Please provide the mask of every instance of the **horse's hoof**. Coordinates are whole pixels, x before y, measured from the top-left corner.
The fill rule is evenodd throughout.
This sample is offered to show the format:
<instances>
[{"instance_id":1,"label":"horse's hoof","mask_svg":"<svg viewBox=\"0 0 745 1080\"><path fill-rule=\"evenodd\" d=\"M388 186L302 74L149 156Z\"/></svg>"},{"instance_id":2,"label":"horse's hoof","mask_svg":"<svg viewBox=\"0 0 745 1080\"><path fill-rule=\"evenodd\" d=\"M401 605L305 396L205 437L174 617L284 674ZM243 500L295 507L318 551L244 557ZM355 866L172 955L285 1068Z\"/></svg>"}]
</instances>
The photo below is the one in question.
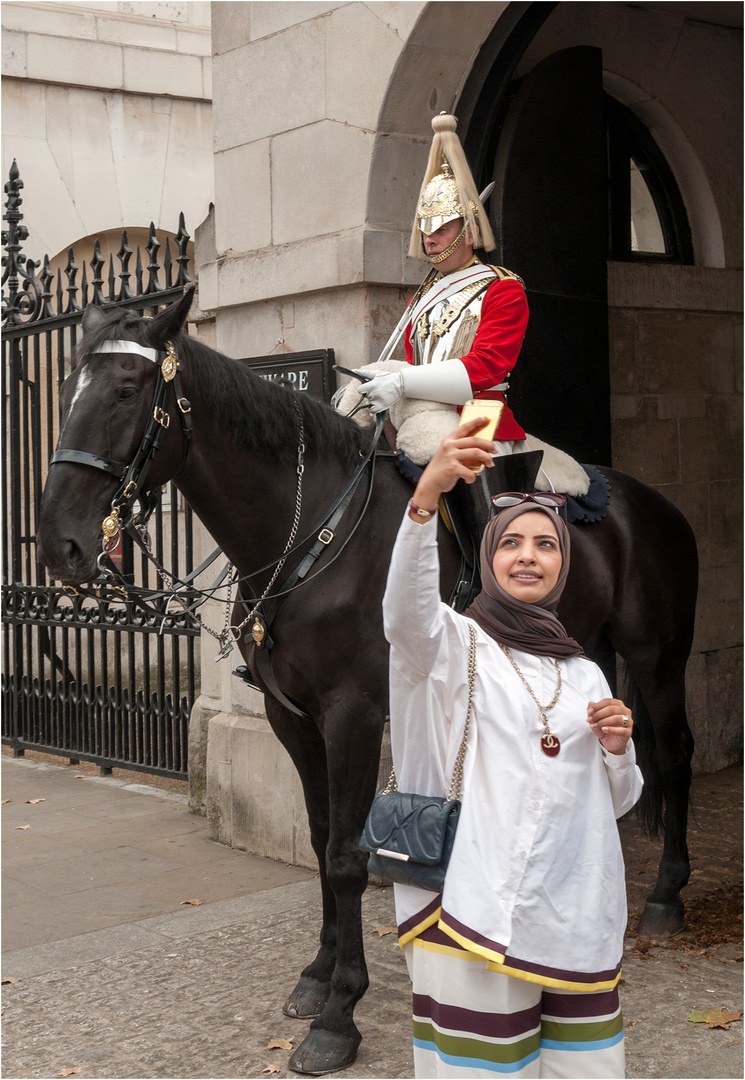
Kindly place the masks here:
<instances>
[{"instance_id":1,"label":"horse's hoof","mask_svg":"<svg viewBox=\"0 0 745 1080\"><path fill-rule=\"evenodd\" d=\"M330 995L330 983L317 980L303 975L294 990L285 1003L282 1010L284 1014L290 1017L300 1019L311 1019L320 1015L324 1008Z\"/></svg>"},{"instance_id":2,"label":"horse's hoof","mask_svg":"<svg viewBox=\"0 0 745 1080\"><path fill-rule=\"evenodd\" d=\"M361 1039L359 1032L351 1034L342 1034L321 1028L311 1029L305 1039L290 1058L289 1065L296 1072L307 1075L317 1076L343 1069L354 1062Z\"/></svg>"},{"instance_id":3,"label":"horse's hoof","mask_svg":"<svg viewBox=\"0 0 745 1080\"><path fill-rule=\"evenodd\" d=\"M654 938L670 936L681 933L686 927L684 907L681 901L667 904L659 902L647 901L636 931L640 936Z\"/></svg>"}]
</instances>

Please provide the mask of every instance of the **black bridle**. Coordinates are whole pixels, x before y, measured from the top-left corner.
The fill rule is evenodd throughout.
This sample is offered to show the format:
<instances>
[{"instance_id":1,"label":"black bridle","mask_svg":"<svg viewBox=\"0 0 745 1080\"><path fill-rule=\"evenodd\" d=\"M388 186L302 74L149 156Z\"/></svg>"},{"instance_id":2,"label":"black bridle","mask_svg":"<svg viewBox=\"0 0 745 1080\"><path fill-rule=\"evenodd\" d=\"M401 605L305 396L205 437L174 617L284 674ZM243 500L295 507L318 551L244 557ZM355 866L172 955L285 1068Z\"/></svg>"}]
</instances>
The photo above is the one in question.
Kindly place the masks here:
<instances>
[{"instance_id":1,"label":"black bridle","mask_svg":"<svg viewBox=\"0 0 745 1080\"><path fill-rule=\"evenodd\" d=\"M172 383L182 426L183 446L181 468L187 457L192 433L191 404L183 395L179 371L179 363L173 344L167 341L163 350L153 349L128 340L110 340L102 343L95 351L99 353L131 353L142 356L158 366L153 402L139 447L129 465L107 459L89 452L75 449L59 449L53 454L50 464L65 463L82 464L105 471L121 482L112 500L110 513L102 522L104 554L116 539L123 528L134 534L133 510L134 500L139 498L141 509L136 522L137 527L143 528L158 502L143 490L150 468L161 446L170 422L170 414L165 408Z\"/></svg>"}]
</instances>

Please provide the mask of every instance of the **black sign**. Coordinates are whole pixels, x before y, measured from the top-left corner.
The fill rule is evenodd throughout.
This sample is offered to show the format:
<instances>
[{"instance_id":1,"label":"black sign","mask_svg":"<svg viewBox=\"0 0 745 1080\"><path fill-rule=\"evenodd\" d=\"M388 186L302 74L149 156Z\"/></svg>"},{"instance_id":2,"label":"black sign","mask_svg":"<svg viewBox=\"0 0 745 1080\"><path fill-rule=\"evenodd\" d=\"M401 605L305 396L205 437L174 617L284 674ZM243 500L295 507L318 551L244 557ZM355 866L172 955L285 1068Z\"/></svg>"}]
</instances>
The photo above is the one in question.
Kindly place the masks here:
<instances>
[{"instance_id":1,"label":"black sign","mask_svg":"<svg viewBox=\"0 0 745 1080\"><path fill-rule=\"evenodd\" d=\"M333 349L321 349L302 352L289 352L276 355L247 358L240 360L250 366L252 371L260 377L301 392L305 392L328 404L335 387L333 375L334 353Z\"/></svg>"}]
</instances>

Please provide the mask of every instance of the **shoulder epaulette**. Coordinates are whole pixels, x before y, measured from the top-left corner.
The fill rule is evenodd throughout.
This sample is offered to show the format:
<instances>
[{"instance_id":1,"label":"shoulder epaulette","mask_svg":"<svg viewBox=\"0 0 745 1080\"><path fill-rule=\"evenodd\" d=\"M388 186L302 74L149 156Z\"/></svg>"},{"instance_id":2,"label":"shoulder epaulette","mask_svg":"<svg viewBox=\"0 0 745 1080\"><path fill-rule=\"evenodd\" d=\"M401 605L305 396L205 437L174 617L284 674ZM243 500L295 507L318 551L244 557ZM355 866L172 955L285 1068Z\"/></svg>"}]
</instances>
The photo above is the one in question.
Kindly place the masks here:
<instances>
[{"instance_id":1,"label":"shoulder epaulette","mask_svg":"<svg viewBox=\"0 0 745 1080\"><path fill-rule=\"evenodd\" d=\"M526 288L524 280L520 276L505 268L494 264L488 264L495 272L499 280L510 279L516 279L524 289Z\"/></svg>"}]
</instances>

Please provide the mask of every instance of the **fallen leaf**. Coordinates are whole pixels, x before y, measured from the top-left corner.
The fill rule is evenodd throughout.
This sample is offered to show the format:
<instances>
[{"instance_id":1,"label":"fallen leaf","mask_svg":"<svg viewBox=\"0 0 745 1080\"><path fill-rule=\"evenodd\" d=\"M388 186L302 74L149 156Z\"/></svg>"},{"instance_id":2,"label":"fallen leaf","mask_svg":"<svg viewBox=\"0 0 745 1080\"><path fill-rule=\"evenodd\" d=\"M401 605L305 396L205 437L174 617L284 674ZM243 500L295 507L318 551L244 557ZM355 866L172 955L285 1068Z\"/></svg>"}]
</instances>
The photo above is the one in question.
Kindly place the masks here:
<instances>
[{"instance_id":1,"label":"fallen leaf","mask_svg":"<svg viewBox=\"0 0 745 1080\"><path fill-rule=\"evenodd\" d=\"M9 803L12 800L8 799L2 799L2 805Z\"/></svg>"},{"instance_id":2,"label":"fallen leaf","mask_svg":"<svg viewBox=\"0 0 745 1080\"><path fill-rule=\"evenodd\" d=\"M729 1026L731 1022L739 1021L742 1017L742 1013L728 1013L723 1010L717 1010L717 1012L713 1013L708 1022L709 1029L720 1028L725 1030L729 1030Z\"/></svg>"},{"instance_id":3,"label":"fallen leaf","mask_svg":"<svg viewBox=\"0 0 745 1080\"><path fill-rule=\"evenodd\" d=\"M397 934L398 930L397 926L391 926L387 927L378 927L373 929L370 933L377 933L380 937L396 933Z\"/></svg>"},{"instance_id":4,"label":"fallen leaf","mask_svg":"<svg viewBox=\"0 0 745 1080\"><path fill-rule=\"evenodd\" d=\"M67 1077L82 1072L80 1067L75 1068L66 1068L61 1070L60 1075L62 1077Z\"/></svg>"},{"instance_id":5,"label":"fallen leaf","mask_svg":"<svg viewBox=\"0 0 745 1080\"><path fill-rule=\"evenodd\" d=\"M203 900L194 898L195 899L189 899L181 902L181 905L199 906L203 904Z\"/></svg>"},{"instance_id":6,"label":"fallen leaf","mask_svg":"<svg viewBox=\"0 0 745 1080\"><path fill-rule=\"evenodd\" d=\"M17 977L5 976L0 979L0 983L4 985L5 984L10 984L15 983L20 980Z\"/></svg>"},{"instance_id":7,"label":"fallen leaf","mask_svg":"<svg viewBox=\"0 0 745 1080\"><path fill-rule=\"evenodd\" d=\"M725 1030L729 1030L729 1024L741 1019L743 1013L727 1013L722 1008L715 1010L692 1010L688 1018L691 1023L706 1023L710 1029L721 1028Z\"/></svg>"},{"instance_id":8,"label":"fallen leaf","mask_svg":"<svg viewBox=\"0 0 745 1080\"><path fill-rule=\"evenodd\" d=\"M30 824L20 826L16 827L16 830L27 830L31 828Z\"/></svg>"},{"instance_id":9,"label":"fallen leaf","mask_svg":"<svg viewBox=\"0 0 745 1080\"><path fill-rule=\"evenodd\" d=\"M267 1045L266 1049L274 1049L293 1050L293 1045L291 1039L273 1039Z\"/></svg>"},{"instance_id":10,"label":"fallen leaf","mask_svg":"<svg viewBox=\"0 0 745 1080\"><path fill-rule=\"evenodd\" d=\"M281 1071L279 1066L275 1065L270 1065L262 1070L263 1073L274 1074L278 1073Z\"/></svg>"},{"instance_id":11,"label":"fallen leaf","mask_svg":"<svg viewBox=\"0 0 745 1080\"><path fill-rule=\"evenodd\" d=\"M28 799L27 798L26 803L31 804L37 804L41 802L46 801L45 798L36 798L34 799Z\"/></svg>"}]
</instances>

